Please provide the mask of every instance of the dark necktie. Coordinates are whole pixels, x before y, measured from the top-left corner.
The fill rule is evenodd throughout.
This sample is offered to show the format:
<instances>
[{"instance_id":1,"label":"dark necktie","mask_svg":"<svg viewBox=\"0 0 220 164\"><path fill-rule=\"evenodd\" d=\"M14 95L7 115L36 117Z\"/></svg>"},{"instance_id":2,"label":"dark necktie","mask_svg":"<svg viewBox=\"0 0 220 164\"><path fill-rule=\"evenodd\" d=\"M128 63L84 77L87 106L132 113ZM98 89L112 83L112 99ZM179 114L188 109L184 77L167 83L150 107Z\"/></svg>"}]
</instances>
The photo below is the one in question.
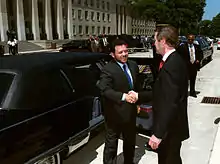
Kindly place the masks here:
<instances>
[{"instance_id":1,"label":"dark necktie","mask_svg":"<svg viewBox=\"0 0 220 164\"><path fill-rule=\"evenodd\" d=\"M163 67L164 63L164 61L162 60L160 61L159 70Z\"/></svg>"},{"instance_id":2,"label":"dark necktie","mask_svg":"<svg viewBox=\"0 0 220 164\"><path fill-rule=\"evenodd\" d=\"M131 78L128 73L126 67L127 67L124 63L123 68L124 72L126 76L129 83L130 88L132 89L133 88L133 84L132 83Z\"/></svg>"}]
</instances>

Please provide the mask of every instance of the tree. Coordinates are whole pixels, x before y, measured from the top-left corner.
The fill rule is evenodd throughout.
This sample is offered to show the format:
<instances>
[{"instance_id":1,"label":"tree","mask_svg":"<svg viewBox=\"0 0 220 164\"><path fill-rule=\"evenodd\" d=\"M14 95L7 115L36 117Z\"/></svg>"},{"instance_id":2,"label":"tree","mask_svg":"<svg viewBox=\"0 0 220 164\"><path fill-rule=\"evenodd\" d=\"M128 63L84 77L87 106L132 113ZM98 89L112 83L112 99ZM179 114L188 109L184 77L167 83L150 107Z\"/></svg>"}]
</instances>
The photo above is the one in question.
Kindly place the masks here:
<instances>
[{"instance_id":1,"label":"tree","mask_svg":"<svg viewBox=\"0 0 220 164\"><path fill-rule=\"evenodd\" d=\"M212 19L211 28L211 35L216 37L220 37L220 13L218 14Z\"/></svg>"},{"instance_id":2,"label":"tree","mask_svg":"<svg viewBox=\"0 0 220 164\"><path fill-rule=\"evenodd\" d=\"M212 21L210 20L204 20L200 22L199 25L199 34L207 36L210 36L211 32L211 27Z\"/></svg>"},{"instance_id":3,"label":"tree","mask_svg":"<svg viewBox=\"0 0 220 164\"><path fill-rule=\"evenodd\" d=\"M146 19L152 19L156 21L157 23L161 23L170 24L180 29L180 30L182 34L191 33L198 33L198 22L200 22L202 18L204 12L204 8L206 4L204 0L127 0L127 1L133 8L135 12L138 17L142 17Z\"/></svg>"}]
</instances>

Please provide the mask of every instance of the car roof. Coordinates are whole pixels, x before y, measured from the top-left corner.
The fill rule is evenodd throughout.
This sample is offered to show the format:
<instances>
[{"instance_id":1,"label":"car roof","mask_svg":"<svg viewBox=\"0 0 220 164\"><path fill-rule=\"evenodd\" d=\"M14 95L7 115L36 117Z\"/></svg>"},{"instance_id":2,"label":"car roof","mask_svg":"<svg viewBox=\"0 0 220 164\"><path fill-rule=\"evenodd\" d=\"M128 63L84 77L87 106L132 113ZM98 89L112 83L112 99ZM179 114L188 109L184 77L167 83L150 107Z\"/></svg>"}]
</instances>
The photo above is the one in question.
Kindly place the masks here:
<instances>
[{"instance_id":1,"label":"car roof","mask_svg":"<svg viewBox=\"0 0 220 164\"><path fill-rule=\"evenodd\" d=\"M107 59L111 58L111 56L107 54L101 53L81 52L51 52L47 53L43 52L45 53L35 53L22 55L14 56L6 56L0 57L0 71L3 70L9 70L17 72L28 72L28 71L36 68L37 69L41 68L45 69L52 67L50 66L57 67L60 65L67 64L90 64L91 61L96 60Z\"/></svg>"}]
</instances>

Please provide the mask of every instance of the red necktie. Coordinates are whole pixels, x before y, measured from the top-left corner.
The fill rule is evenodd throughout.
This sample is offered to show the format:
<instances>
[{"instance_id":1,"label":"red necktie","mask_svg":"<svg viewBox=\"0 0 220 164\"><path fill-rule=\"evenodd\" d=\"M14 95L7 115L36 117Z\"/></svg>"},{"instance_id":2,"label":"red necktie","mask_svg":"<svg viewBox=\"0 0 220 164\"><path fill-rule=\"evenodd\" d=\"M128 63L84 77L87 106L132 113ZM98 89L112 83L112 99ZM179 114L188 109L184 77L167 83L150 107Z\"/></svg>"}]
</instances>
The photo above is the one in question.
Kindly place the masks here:
<instances>
[{"instance_id":1,"label":"red necktie","mask_svg":"<svg viewBox=\"0 0 220 164\"><path fill-rule=\"evenodd\" d=\"M159 66L159 70L163 67L164 63L163 59L162 61L161 59Z\"/></svg>"}]
</instances>

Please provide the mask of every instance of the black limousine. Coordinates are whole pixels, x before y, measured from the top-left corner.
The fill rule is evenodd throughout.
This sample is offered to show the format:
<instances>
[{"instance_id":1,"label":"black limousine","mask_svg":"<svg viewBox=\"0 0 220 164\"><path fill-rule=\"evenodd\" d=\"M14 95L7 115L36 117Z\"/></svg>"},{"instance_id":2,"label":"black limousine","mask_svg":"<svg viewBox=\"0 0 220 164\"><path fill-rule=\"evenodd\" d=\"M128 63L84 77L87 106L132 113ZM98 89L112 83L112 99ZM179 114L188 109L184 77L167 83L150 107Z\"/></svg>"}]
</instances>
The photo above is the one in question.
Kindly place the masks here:
<instances>
[{"instance_id":1,"label":"black limousine","mask_svg":"<svg viewBox=\"0 0 220 164\"><path fill-rule=\"evenodd\" d=\"M111 59L111 55L95 53L66 53L59 52L55 53L42 53L18 56L5 56L0 58L0 164L60 164L62 161L62 156L63 152L69 154L81 146L87 143L90 137L90 132L103 123L104 119L102 115L99 91L96 85L99 79L100 71L107 61Z\"/></svg>"}]
</instances>

